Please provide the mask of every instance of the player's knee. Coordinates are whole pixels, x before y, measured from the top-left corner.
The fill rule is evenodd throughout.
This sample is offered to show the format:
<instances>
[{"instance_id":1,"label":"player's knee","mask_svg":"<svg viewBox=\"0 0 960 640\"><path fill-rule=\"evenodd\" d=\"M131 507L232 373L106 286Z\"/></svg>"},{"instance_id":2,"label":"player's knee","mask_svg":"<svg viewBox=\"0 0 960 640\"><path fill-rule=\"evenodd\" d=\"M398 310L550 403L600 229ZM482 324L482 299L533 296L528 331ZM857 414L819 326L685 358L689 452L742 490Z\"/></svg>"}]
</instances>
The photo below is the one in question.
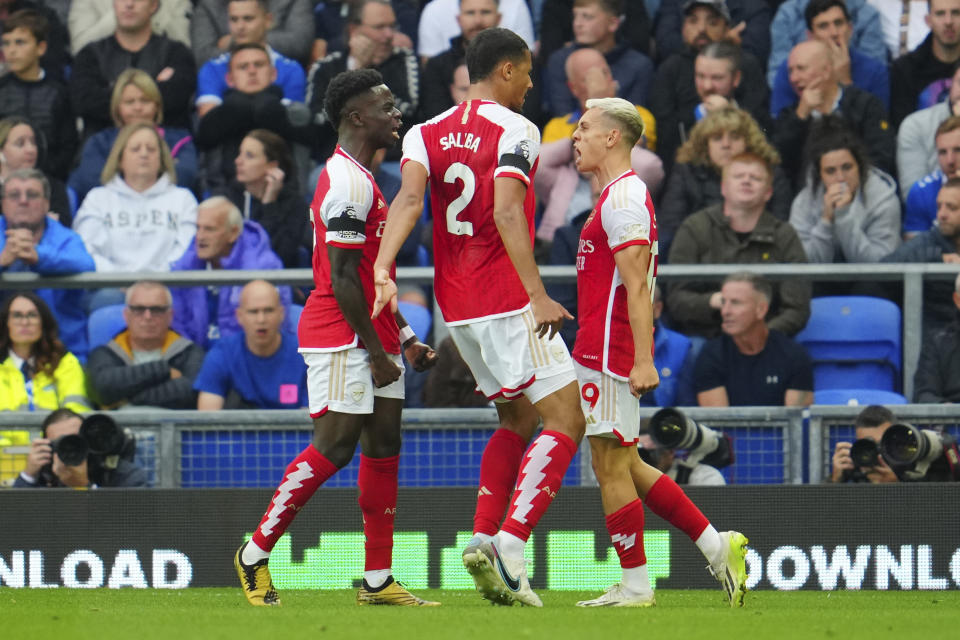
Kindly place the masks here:
<instances>
[{"instance_id":1,"label":"player's knee","mask_svg":"<svg viewBox=\"0 0 960 640\"><path fill-rule=\"evenodd\" d=\"M319 437L315 436L313 442L314 447L328 460L338 469L342 469L352 460L356 447L357 442L356 439L345 438L333 439Z\"/></svg>"}]
</instances>

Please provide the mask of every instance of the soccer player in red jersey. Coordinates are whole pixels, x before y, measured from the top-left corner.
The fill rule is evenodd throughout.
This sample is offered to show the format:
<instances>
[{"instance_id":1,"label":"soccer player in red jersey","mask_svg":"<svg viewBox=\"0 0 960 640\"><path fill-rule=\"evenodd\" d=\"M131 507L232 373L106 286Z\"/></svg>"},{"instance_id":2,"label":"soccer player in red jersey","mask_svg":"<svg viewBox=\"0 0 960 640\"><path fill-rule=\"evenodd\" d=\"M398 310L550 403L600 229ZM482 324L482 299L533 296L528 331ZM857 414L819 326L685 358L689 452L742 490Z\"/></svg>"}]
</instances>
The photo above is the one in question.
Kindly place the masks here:
<instances>
[{"instance_id":1,"label":"soccer player in red jersey","mask_svg":"<svg viewBox=\"0 0 960 640\"><path fill-rule=\"evenodd\" d=\"M384 314L371 322L374 292L372 267L387 214L387 205L368 168L375 153L396 143L401 120L392 94L377 71L366 69L340 73L328 86L325 108L332 123L338 127L339 143L320 176L310 210L316 238L313 256L314 287L299 322L299 346L307 365L309 404L314 426L313 442L288 465L280 484L251 540L237 550L235 563L247 601L255 605L280 605L268 570L268 558L275 544L318 487L352 460L358 441L362 450L358 479L360 508L363 516L366 554L364 576L356 603L419 606L440 604L419 599L394 580L391 570L394 521L396 511L404 381L400 350L418 370L434 365L437 356L430 347L420 342L400 315Z\"/></svg>"},{"instance_id":2,"label":"soccer player in red jersey","mask_svg":"<svg viewBox=\"0 0 960 640\"><path fill-rule=\"evenodd\" d=\"M471 81L467 100L411 130L403 139L402 188L393 203L375 266L379 308L393 303L396 290L388 269L421 212L425 188L429 181L434 225L435 295L454 341L484 394L496 403L501 428L493 434L483 454L473 537L463 553L463 561L483 596L497 603L542 606L540 599L530 588L523 555L529 534L554 498L585 429L584 416L578 408L578 390L571 358L557 331L569 313L546 294L532 251L534 202L532 182L539 150L539 131L518 113L530 86L531 55L523 40L507 29L493 28L480 32L469 44L465 57ZM545 428L524 453L541 417Z\"/></svg>"},{"instance_id":3,"label":"soccer player in red jersey","mask_svg":"<svg viewBox=\"0 0 960 640\"><path fill-rule=\"evenodd\" d=\"M577 606L649 607L656 603L648 577L643 542L644 515L641 494L654 512L689 534L710 562L709 568L724 586L732 606L742 606L746 577L744 556L747 539L738 532L718 533L674 481L640 459L636 450L640 424L637 397L658 387L659 379L653 358L653 296L657 267L657 230L651 198L644 182L631 170L631 150L644 133L644 124L632 103L619 98L590 99L573 136L575 162L580 172L593 172L603 189L581 232L576 262L578 289L579 326L573 351L593 465L600 487L607 528L622 567L622 579L597 598L579 602Z\"/></svg>"}]
</instances>

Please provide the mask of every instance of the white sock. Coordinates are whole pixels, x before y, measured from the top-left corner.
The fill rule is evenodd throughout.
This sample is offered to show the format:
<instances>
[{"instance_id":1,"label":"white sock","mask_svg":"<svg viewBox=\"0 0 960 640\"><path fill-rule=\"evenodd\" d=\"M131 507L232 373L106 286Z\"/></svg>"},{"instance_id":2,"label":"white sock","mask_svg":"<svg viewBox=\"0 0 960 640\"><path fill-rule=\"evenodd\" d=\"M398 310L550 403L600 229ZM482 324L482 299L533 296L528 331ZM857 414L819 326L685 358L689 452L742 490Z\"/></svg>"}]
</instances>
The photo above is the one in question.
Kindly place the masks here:
<instances>
[{"instance_id":1,"label":"white sock","mask_svg":"<svg viewBox=\"0 0 960 640\"><path fill-rule=\"evenodd\" d=\"M364 579L370 588L375 589L383 585L392 573L392 569L387 569L364 571Z\"/></svg>"},{"instance_id":2,"label":"white sock","mask_svg":"<svg viewBox=\"0 0 960 640\"><path fill-rule=\"evenodd\" d=\"M525 541L513 535L501 530L495 536L497 545L503 555L511 559L524 558L525 545Z\"/></svg>"},{"instance_id":3,"label":"white sock","mask_svg":"<svg viewBox=\"0 0 960 640\"><path fill-rule=\"evenodd\" d=\"M262 549L251 539L244 547L241 556L241 561L246 565L252 565L259 561L270 557L270 552Z\"/></svg>"},{"instance_id":4,"label":"white sock","mask_svg":"<svg viewBox=\"0 0 960 640\"><path fill-rule=\"evenodd\" d=\"M491 540L493 536L489 535L490 534L479 533L475 533L474 532L473 537L480 539L481 542L487 542Z\"/></svg>"},{"instance_id":5,"label":"white sock","mask_svg":"<svg viewBox=\"0 0 960 640\"><path fill-rule=\"evenodd\" d=\"M710 523L708 525L694 543L701 551L712 567L716 567L722 558L723 554L723 544L718 532Z\"/></svg>"},{"instance_id":6,"label":"white sock","mask_svg":"<svg viewBox=\"0 0 960 640\"><path fill-rule=\"evenodd\" d=\"M644 594L651 593L651 588L647 570L647 565L645 564L638 567L622 569L622 577L621 584L634 593L639 594Z\"/></svg>"}]
</instances>

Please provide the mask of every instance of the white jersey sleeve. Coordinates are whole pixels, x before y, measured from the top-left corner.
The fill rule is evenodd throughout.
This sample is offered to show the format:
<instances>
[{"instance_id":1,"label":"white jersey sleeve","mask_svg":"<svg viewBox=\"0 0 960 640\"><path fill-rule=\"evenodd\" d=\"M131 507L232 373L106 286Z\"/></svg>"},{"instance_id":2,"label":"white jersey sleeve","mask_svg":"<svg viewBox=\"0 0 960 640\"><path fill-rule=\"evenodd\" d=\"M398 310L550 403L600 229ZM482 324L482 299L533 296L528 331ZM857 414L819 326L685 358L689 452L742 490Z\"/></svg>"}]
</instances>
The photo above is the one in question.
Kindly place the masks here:
<instances>
[{"instance_id":1,"label":"white jersey sleeve","mask_svg":"<svg viewBox=\"0 0 960 640\"><path fill-rule=\"evenodd\" d=\"M651 213L647 205L647 190L642 181L634 175L616 182L611 188L600 212L602 225L607 237L609 247L614 253L627 246L636 244L647 245L651 244L651 228L652 224Z\"/></svg>"},{"instance_id":2,"label":"white jersey sleeve","mask_svg":"<svg viewBox=\"0 0 960 640\"><path fill-rule=\"evenodd\" d=\"M430 174L430 169L429 160L425 143L422 134L422 124L418 124L411 128L404 137L402 145L402 152L401 167L408 161L412 160L421 164L427 171L428 177Z\"/></svg>"},{"instance_id":3,"label":"white jersey sleeve","mask_svg":"<svg viewBox=\"0 0 960 640\"><path fill-rule=\"evenodd\" d=\"M344 158L333 157L326 167L329 174L329 189L320 205L319 214L327 230L324 238L327 243L363 246L365 242L365 223L373 203L373 186L368 176Z\"/></svg>"},{"instance_id":4,"label":"white jersey sleeve","mask_svg":"<svg viewBox=\"0 0 960 640\"><path fill-rule=\"evenodd\" d=\"M507 176L517 178L530 187L530 174L539 154L540 146L540 132L529 120L518 114L510 113L508 117L502 119L497 123L503 126L504 130L498 142L498 165L494 173L495 177ZM499 108L508 111L504 106Z\"/></svg>"}]
</instances>

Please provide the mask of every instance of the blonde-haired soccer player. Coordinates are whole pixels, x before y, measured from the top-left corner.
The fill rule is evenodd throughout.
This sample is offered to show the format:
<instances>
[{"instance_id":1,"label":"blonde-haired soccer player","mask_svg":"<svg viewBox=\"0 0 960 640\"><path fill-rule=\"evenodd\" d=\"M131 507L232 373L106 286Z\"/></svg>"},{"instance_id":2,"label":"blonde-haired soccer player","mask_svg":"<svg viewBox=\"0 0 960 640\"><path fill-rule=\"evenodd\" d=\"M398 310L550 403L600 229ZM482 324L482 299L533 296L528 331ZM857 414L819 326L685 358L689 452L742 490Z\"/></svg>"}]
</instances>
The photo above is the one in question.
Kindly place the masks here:
<instances>
[{"instance_id":1,"label":"blonde-haired soccer player","mask_svg":"<svg viewBox=\"0 0 960 640\"><path fill-rule=\"evenodd\" d=\"M577 260L579 327L573 352L595 472L599 483L608 532L621 561L622 579L596 599L579 602L578 606L650 607L656 603L647 572L643 541L644 514L641 494L652 511L690 535L709 561L711 570L724 586L732 606L742 606L746 580L744 559L746 538L738 532L718 533L674 481L639 458L636 445L639 435L639 405L635 398L658 387L659 379L653 358L653 329L652 302L657 266L657 230L651 198L643 181L631 170L630 151L643 134L644 124L633 104L620 98L589 99L573 137L576 166L580 172L593 172L603 189L581 232Z\"/></svg>"}]
</instances>

